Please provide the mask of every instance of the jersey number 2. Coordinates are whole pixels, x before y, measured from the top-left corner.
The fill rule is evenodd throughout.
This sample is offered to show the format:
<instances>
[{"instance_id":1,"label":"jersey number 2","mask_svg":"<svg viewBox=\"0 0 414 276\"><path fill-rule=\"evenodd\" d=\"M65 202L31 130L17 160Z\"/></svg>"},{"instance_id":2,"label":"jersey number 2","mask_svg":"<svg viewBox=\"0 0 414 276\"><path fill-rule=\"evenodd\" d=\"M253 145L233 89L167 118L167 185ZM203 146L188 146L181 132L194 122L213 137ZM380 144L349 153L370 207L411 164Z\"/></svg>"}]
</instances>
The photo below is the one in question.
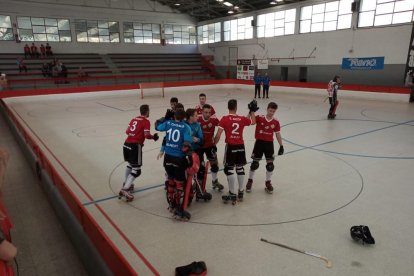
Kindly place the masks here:
<instances>
[{"instance_id":1,"label":"jersey number 2","mask_svg":"<svg viewBox=\"0 0 414 276\"><path fill-rule=\"evenodd\" d=\"M232 134L240 135L239 134L238 130L240 126L238 123L237 123L233 123L232 125L233 131L232 129Z\"/></svg>"}]
</instances>

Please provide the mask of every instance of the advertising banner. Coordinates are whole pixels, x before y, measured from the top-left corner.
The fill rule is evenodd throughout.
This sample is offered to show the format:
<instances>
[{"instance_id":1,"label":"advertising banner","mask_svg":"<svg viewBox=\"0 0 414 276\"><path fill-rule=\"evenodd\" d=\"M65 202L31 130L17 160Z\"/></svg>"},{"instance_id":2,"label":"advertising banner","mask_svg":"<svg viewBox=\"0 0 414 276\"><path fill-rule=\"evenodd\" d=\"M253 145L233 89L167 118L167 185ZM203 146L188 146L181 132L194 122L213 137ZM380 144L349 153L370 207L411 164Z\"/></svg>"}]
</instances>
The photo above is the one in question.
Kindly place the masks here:
<instances>
[{"instance_id":1,"label":"advertising banner","mask_svg":"<svg viewBox=\"0 0 414 276\"><path fill-rule=\"evenodd\" d=\"M237 79L248 80L253 80L255 72L255 67L253 63L253 60L247 59L238 59L237 62Z\"/></svg>"},{"instance_id":2,"label":"advertising banner","mask_svg":"<svg viewBox=\"0 0 414 276\"><path fill-rule=\"evenodd\" d=\"M342 69L347 70L382 70L384 67L384 57L366 57L362 58L343 58L342 61Z\"/></svg>"}]
</instances>

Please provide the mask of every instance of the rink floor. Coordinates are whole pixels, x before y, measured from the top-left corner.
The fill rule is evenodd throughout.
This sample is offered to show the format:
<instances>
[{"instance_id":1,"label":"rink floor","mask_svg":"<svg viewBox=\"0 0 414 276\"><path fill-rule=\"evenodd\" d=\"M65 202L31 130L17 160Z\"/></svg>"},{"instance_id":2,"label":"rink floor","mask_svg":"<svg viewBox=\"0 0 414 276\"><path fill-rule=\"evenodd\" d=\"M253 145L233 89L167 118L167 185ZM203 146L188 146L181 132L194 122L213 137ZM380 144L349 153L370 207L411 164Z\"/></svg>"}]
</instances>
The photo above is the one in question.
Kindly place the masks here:
<instances>
[{"instance_id":1,"label":"rink floor","mask_svg":"<svg viewBox=\"0 0 414 276\"><path fill-rule=\"evenodd\" d=\"M252 98L251 88L212 85L200 87L165 89L166 97L160 98L157 91L141 100L137 90L10 98L4 100L48 155L69 186L132 266L141 275L149 275L156 271L161 275L173 275L175 267L202 260L207 264L209 275L411 275L414 268L413 206L414 188L412 177L414 166L414 105L408 103L408 96L340 91L336 120L326 120L328 103L324 101L326 92L310 89L272 88L269 100L260 99L258 114L264 114L267 104L271 100L278 103L279 108L276 114L281 123L286 155L277 157L272 181L275 187L274 195L270 195L264 192L265 168L263 161L256 173L252 193L245 195L245 200L235 206L222 204L220 192L211 191L211 178L208 176L207 189L214 195L211 202L194 202L189 209L192 215L190 222L180 222L173 219L168 211L163 187L164 173L161 160L156 159L162 141L145 141L142 175L135 182L135 200L129 204L116 197L122 184L125 166L122 155L122 147L125 137L124 132L131 118L139 114L139 105L146 103L150 105L150 123L165 114L171 96L177 96L187 109L198 104L198 93L207 93L207 102L213 105L220 117L227 114L227 101L235 97L239 103L239 114L247 114L247 104ZM361 224L368 225L377 243L373 246L364 246L353 241L349 234L349 227ZM327 269L321 260L259 241L264 238L325 256L332 261L334 267ZM248 162L254 143L254 127L247 127L244 133ZM224 136L218 146L220 164L223 157ZM226 178L221 169L218 180L227 187ZM244 168L248 175L249 164Z\"/></svg>"}]
</instances>

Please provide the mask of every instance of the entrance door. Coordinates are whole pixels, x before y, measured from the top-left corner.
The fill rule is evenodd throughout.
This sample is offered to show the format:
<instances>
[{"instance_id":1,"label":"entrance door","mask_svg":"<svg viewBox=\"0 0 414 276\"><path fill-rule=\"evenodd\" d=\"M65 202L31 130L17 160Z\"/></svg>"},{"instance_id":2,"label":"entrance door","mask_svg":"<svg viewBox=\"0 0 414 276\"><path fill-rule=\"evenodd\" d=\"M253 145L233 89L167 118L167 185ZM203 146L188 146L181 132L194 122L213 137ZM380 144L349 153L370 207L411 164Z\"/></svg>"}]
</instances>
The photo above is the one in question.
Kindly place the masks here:
<instances>
[{"instance_id":1,"label":"entrance door","mask_svg":"<svg viewBox=\"0 0 414 276\"><path fill-rule=\"evenodd\" d=\"M237 65L238 53L238 47L229 47L228 62L227 74L227 78L231 78L232 75L232 78L236 78L235 74L231 74L231 72L235 72L235 69Z\"/></svg>"},{"instance_id":2,"label":"entrance door","mask_svg":"<svg viewBox=\"0 0 414 276\"><path fill-rule=\"evenodd\" d=\"M280 80L283 81L287 81L288 79L288 67L281 67L281 73Z\"/></svg>"},{"instance_id":3,"label":"entrance door","mask_svg":"<svg viewBox=\"0 0 414 276\"><path fill-rule=\"evenodd\" d=\"M300 67L299 77L299 81L302 82L307 82L307 67Z\"/></svg>"}]
</instances>

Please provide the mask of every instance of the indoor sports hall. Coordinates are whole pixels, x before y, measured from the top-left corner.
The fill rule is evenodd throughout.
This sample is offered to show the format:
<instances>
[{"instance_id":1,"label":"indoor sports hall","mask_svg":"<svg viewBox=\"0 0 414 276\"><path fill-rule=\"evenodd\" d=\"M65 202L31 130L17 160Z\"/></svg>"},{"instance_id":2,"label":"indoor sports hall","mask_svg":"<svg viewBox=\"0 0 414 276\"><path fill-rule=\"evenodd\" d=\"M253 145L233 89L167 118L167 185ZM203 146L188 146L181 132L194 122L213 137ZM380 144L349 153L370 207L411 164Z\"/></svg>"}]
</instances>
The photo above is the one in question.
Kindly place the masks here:
<instances>
[{"instance_id":1,"label":"indoor sports hall","mask_svg":"<svg viewBox=\"0 0 414 276\"><path fill-rule=\"evenodd\" d=\"M414 270L413 260L412 216L414 189L410 175L414 165L414 125L413 86L411 57L414 1L407 0L273 1L147 1L18 1L0 0L4 8L0 13L0 71L9 79L0 92L0 164L2 233L17 249L15 260L0 267L1 275L366 275L411 275ZM125 177L126 164L122 153L126 129L131 119L139 115L141 105L148 104L151 133L155 133L155 121L164 116L173 96L188 109L199 105L199 93L206 93L207 103L213 106L219 119L229 113L227 106L229 100L237 99L237 115L248 115L248 104L255 98L259 109L255 115L265 115L268 103L276 102L278 106L275 116L280 123L285 154L274 157L273 194L265 192L266 163L260 160L251 191L235 204L223 203L222 196L229 192L223 163L225 147L224 134L217 146L219 165L218 179L225 187L222 192L212 188L211 173L207 174L206 191L212 194L211 201L193 200L187 210L192 214L189 220L178 219L169 212L166 196L163 160L157 159L165 133L159 132L159 141L146 140L142 152L142 174L134 180L133 202L117 198ZM244 181L248 179L255 138L255 125L245 128L243 133L247 160ZM69 75L43 76L39 66L49 61L67 65ZM331 101L328 84L333 76L340 76L335 117L327 118ZM23 46L50 43L54 56L25 56ZM376 243L370 245L365 238L351 238L350 227L367 225ZM175 268L204 261L208 270L194 274L176 274ZM265 76L270 76L269 98L255 97L255 82L260 75L263 89ZM29 71L20 73L15 60L26 63ZM275 139L276 154L279 146Z\"/></svg>"}]
</instances>

